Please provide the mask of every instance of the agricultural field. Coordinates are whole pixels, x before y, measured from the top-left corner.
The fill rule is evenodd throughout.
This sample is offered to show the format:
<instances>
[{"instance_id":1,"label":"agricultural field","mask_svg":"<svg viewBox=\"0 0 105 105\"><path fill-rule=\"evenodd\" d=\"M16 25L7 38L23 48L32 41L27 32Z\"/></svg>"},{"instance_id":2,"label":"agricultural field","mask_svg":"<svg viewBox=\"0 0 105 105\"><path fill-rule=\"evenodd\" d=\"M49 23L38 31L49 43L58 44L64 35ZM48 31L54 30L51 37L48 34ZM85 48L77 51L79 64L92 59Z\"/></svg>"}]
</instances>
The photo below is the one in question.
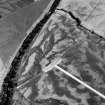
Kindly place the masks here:
<instances>
[{"instance_id":1,"label":"agricultural field","mask_svg":"<svg viewBox=\"0 0 105 105\"><path fill-rule=\"evenodd\" d=\"M25 37L23 43L18 45L18 50L10 64L9 71L7 75L5 76L4 81L1 92L0 99L1 105L5 105L5 102L10 105L105 105L105 97L104 99L105 93L105 39L104 34L101 34L102 30L98 31L97 30L92 22L89 14L90 12L85 15L85 12L79 13L83 15L76 14L78 13L75 8L76 2L78 3L87 5L87 2L82 0L75 0L73 1L74 5L72 8L70 5L72 0L65 0L66 1L64 4L64 0L57 0L55 1L53 0L47 9L44 15L30 28L31 24L29 22L29 26L25 27L24 31L28 29L27 37ZM65 73L66 72L72 75L92 88L101 94L97 94L97 92L93 91L77 81ZM12 16L10 16L11 22L15 23L17 21L12 20ZM63 72L56 67L62 68L65 72ZM91 22L93 28L88 28ZM96 11L91 8L90 11ZM96 6L99 6L93 3L95 2L91 2ZM83 22L88 25L88 26L84 25ZM34 17L33 13L31 17ZM99 22L96 18L97 23ZM36 18L33 18L33 22L34 20ZM32 20L30 19L30 20L32 24ZM99 4L98 0L97 1ZM42 2L44 1L39 1ZM20 39L19 42L20 44Z\"/></svg>"}]
</instances>

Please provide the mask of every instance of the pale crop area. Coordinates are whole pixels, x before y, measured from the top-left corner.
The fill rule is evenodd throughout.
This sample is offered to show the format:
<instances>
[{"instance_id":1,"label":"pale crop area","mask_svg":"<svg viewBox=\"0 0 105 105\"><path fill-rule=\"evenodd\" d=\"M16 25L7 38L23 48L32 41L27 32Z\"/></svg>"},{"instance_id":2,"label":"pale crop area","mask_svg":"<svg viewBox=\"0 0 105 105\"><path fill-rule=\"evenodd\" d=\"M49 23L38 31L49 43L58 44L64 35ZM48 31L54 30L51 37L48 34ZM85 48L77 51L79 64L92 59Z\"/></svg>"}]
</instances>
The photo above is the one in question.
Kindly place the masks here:
<instances>
[{"instance_id":1,"label":"pale crop area","mask_svg":"<svg viewBox=\"0 0 105 105\"><path fill-rule=\"evenodd\" d=\"M105 1L103 0L62 0L61 5L60 4L59 8L63 8L68 11L72 11L75 15L77 17L81 20L82 24L83 25L88 28L88 29L93 30L97 33L104 37L105 37L105 29L104 31L105 25Z\"/></svg>"}]
</instances>

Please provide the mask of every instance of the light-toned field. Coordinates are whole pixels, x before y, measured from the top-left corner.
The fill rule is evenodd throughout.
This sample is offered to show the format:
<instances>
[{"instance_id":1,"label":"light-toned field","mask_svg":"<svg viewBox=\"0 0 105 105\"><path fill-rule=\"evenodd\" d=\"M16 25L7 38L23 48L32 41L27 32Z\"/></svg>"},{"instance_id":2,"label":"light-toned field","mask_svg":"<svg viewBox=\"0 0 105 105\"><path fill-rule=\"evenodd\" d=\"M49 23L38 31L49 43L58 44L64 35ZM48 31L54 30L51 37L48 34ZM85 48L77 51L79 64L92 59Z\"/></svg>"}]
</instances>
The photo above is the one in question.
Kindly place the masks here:
<instances>
[{"instance_id":1,"label":"light-toned field","mask_svg":"<svg viewBox=\"0 0 105 105\"><path fill-rule=\"evenodd\" d=\"M36 21L46 7L50 0L49 0L46 2L43 0L44 1L31 3L32 4L28 5L23 7L24 8L19 8L15 11L9 11L7 15L5 12L5 16L0 20L0 59L2 66L1 64L0 70L0 81L2 81L2 77L3 78L5 77L4 73L7 73L8 69L8 67L15 53L20 45L24 39L26 35L27 30L30 28L33 23L34 22ZM1 67L4 66L3 69ZM41 5L42 4L44 5ZM5 68L7 69L4 69Z\"/></svg>"},{"instance_id":2,"label":"light-toned field","mask_svg":"<svg viewBox=\"0 0 105 105\"><path fill-rule=\"evenodd\" d=\"M88 29L93 30L98 34L101 36L103 36L105 39L105 29L104 31L105 27L105 1L103 0L62 0L61 5L60 4L59 8L63 8L69 11L72 11L74 15L80 19L83 26L87 27Z\"/></svg>"}]
</instances>

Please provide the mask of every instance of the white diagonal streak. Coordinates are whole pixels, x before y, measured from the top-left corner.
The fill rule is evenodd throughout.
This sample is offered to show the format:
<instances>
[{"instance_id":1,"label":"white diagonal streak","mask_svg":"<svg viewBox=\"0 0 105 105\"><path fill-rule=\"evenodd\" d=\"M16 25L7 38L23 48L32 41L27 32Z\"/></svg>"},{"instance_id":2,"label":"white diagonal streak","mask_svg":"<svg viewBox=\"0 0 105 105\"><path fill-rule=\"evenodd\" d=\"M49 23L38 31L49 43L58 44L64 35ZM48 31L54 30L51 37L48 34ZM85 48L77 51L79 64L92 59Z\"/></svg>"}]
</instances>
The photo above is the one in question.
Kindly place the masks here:
<instances>
[{"instance_id":1,"label":"white diagonal streak","mask_svg":"<svg viewBox=\"0 0 105 105\"><path fill-rule=\"evenodd\" d=\"M70 77L79 83L83 85L87 88L95 93L104 99L105 99L105 95L104 95L90 86L85 83L74 76L66 71L66 70L63 69L57 65L54 66L54 67L63 72Z\"/></svg>"}]
</instances>

